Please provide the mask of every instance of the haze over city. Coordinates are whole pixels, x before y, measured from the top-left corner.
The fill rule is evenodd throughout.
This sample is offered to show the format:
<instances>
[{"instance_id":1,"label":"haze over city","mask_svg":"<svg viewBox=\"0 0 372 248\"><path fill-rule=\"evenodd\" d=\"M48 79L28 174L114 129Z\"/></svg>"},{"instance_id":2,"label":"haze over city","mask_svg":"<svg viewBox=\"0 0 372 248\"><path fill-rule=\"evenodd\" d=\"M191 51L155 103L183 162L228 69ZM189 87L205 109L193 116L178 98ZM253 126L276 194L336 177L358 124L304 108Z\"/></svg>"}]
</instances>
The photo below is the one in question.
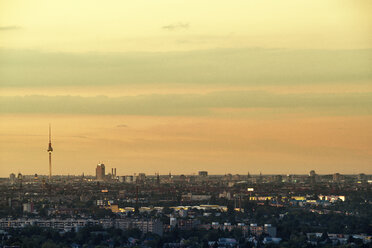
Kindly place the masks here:
<instances>
[{"instance_id":1,"label":"haze over city","mask_svg":"<svg viewBox=\"0 0 372 248\"><path fill-rule=\"evenodd\" d=\"M273 1L177 1L99 1L0 1L0 177L7 177L12 173L48 175L48 124L52 124L53 162L53 175L94 174L97 163L102 162L109 168L117 168L117 173L121 175L143 172L149 174L191 174L204 169L211 174L239 173L244 174L307 174L311 169L320 174L340 173L345 174L372 174L372 1L356 0Z\"/></svg>"}]
</instances>

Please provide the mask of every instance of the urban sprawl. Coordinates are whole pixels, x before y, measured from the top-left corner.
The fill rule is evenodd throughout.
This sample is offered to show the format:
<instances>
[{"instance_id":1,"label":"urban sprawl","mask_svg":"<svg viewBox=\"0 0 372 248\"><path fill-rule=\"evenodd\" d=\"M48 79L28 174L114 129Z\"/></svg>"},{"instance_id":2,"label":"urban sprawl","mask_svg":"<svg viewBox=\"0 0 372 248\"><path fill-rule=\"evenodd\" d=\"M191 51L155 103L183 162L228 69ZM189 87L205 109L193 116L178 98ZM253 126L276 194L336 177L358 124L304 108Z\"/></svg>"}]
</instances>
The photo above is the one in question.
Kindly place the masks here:
<instances>
[{"instance_id":1,"label":"urban sprawl","mask_svg":"<svg viewBox=\"0 0 372 248\"><path fill-rule=\"evenodd\" d=\"M257 175L243 174L209 175L207 171L199 171L197 175L147 175L143 173L132 175L118 176L115 167L107 174L105 164L97 164L95 176L47 176L12 174L7 178L0 179L0 247L247 247L370 247L372 239L371 176L363 174L353 175L342 175L338 173L327 175L319 175L313 170L307 175Z\"/></svg>"}]
</instances>

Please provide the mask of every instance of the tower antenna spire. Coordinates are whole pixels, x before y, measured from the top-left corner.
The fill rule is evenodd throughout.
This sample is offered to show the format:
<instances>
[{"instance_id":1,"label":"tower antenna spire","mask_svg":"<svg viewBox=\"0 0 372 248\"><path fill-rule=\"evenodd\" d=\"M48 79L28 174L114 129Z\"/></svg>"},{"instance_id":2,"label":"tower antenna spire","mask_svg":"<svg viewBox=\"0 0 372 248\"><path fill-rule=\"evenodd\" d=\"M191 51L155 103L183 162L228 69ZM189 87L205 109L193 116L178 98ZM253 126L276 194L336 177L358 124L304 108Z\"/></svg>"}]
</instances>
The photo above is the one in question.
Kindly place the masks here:
<instances>
[{"instance_id":1,"label":"tower antenna spire","mask_svg":"<svg viewBox=\"0 0 372 248\"><path fill-rule=\"evenodd\" d=\"M51 125L49 122L49 142L47 151L49 155L49 179L50 183L52 179L52 160L51 155L53 151L53 149L51 143Z\"/></svg>"}]
</instances>

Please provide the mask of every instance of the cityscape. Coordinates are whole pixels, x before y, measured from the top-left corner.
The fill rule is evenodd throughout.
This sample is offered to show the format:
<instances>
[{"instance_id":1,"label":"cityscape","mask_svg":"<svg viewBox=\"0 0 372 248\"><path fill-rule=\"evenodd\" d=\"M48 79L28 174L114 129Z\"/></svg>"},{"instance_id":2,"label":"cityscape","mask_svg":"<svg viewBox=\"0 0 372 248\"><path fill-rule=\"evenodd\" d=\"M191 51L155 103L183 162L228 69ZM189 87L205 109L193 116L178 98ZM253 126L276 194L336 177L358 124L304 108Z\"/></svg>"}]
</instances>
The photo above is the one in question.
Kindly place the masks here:
<instances>
[{"instance_id":1,"label":"cityscape","mask_svg":"<svg viewBox=\"0 0 372 248\"><path fill-rule=\"evenodd\" d=\"M218 0L137 0L133 1L71 0L58 1L0 0L0 248L335 248L372 248L372 0L236 0L232 1Z\"/></svg>"},{"instance_id":2,"label":"cityscape","mask_svg":"<svg viewBox=\"0 0 372 248\"><path fill-rule=\"evenodd\" d=\"M51 127L49 124L48 162L49 175L25 175L12 173L9 177L0 179L0 232L3 247L36 247L41 245L51 247L272 247L352 246L368 247L372 245L371 224L372 210L371 212L372 175L363 174L349 175L337 173L326 175L319 175L313 169L306 175L264 175L238 174L212 175L205 171L198 171L196 175L167 175L138 173L133 175L119 175L116 168L109 168L103 163L98 163L95 169L95 175L65 176L52 175L52 149Z\"/></svg>"},{"instance_id":3,"label":"cityscape","mask_svg":"<svg viewBox=\"0 0 372 248\"><path fill-rule=\"evenodd\" d=\"M310 171L308 175L231 175L211 175L206 171L199 171L197 175L147 175L143 173L132 175L119 176L115 168L108 169L103 163L96 165L96 176L48 176L13 174L1 180L0 225L3 244L15 244L20 241L19 237L26 237L30 232L39 237L23 240L23 245L35 245L42 240L60 245L75 247L94 246L121 247L133 246L192 247L196 246L215 247L231 247L240 246L249 247L279 245L287 247L298 246L356 245L368 247L372 241L370 220L372 215L370 206L372 179L371 175L342 175L338 173L330 175L319 175L314 171ZM48 235L52 235L53 240L48 239Z\"/></svg>"}]
</instances>

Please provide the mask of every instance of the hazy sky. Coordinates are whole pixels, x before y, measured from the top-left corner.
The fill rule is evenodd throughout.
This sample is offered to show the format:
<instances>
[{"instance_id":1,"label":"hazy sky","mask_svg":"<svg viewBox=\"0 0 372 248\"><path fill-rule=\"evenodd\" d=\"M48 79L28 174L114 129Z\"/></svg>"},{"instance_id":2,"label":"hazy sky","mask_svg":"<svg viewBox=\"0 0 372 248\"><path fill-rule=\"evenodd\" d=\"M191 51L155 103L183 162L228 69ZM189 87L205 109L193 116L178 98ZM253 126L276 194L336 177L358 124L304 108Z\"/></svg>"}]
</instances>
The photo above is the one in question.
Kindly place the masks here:
<instances>
[{"instance_id":1,"label":"hazy sky","mask_svg":"<svg viewBox=\"0 0 372 248\"><path fill-rule=\"evenodd\" d=\"M94 174L96 164L102 160L108 168L116 167L119 175L138 173L179 173L191 174L205 169L212 173L306 173L313 168L319 173L372 173L372 2L368 0L292 0L182 1L174 0L142 1L100 1L0 0L0 176L7 176L12 172L48 174L48 123L53 125L53 174Z\"/></svg>"}]
</instances>

